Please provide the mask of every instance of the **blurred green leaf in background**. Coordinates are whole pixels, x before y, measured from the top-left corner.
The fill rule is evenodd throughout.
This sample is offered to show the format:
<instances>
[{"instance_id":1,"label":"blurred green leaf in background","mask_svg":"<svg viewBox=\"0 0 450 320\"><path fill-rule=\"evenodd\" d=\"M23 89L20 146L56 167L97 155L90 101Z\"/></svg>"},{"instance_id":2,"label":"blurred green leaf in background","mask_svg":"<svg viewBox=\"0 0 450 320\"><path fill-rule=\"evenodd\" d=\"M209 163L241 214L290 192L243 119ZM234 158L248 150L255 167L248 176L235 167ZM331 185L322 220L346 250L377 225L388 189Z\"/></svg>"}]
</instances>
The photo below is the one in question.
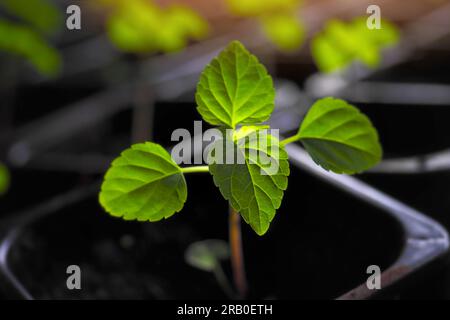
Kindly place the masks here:
<instances>
[{"instance_id":1,"label":"blurred green leaf in background","mask_svg":"<svg viewBox=\"0 0 450 320\"><path fill-rule=\"evenodd\" d=\"M195 242L188 246L185 253L185 259L188 264L194 267L204 271L213 272L215 268L219 265L221 260L225 260L229 258L230 253L228 243L222 240L212 239Z\"/></svg>"},{"instance_id":2,"label":"blurred green leaf in background","mask_svg":"<svg viewBox=\"0 0 450 320\"><path fill-rule=\"evenodd\" d=\"M323 72L331 72L346 68L352 61L359 61L369 67L377 67L381 61L381 52L383 48L396 44L399 38L399 33L397 28L392 24L382 19L381 25L381 29L369 29L366 24L366 17L359 17L348 23L336 20L332 20L328 22L323 31L316 35L312 41L311 48L313 57L319 69Z\"/></svg>"},{"instance_id":3,"label":"blurred green leaf in background","mask_svg":"<svg viewBox=\"0 0 450 320\"><path fill-rule=\"evenodd\" d=\"M10 182L10 174L6 166L4 165L0 162L0 195L3 195L8 190Z\"/></svg>"},{"instance_id":4,"label":"blurred green leaf in background","mask_svg":"<svg viewBox=\"0 0 450 320\"><path fill-rule=\"evenodd\" d=\"M63 17L59 9L50 2L46 0L0 0L0 8L10 16L14 17L14 21L0 16L0 50L23 58L29 62L39 73L49 76L54 76L60 71L62 63L61 58L57 50L49 44L45 36L53 33L60 29L63 24Z\"/></svg>"},{"instance_id":5,"label":"blurred green leaf in background","mask_svg":"<svg viewBox=\"0 0 450 320\"><path fill-rule=\"evenodd\" d=\"M302 2L301 0L226 0L231 13L240 17L255 18L259 21L263 34L280 50L286 52L293 51L301 47L305 39L305 28L301 20L296 16L296 12L300 6Z\"/></svg>"},{"instance_id":6,"label":"blurred green leaf in background","mask_svg":"<svg viewBox=\"0 0 450 320\"><path fill-rule=\"evenodd\" d=\"M142 0L105 0L102 2L110 7L112 12L107 21L107 32L112 42L122 51L140 53L156 51L171 52L180 50L186 46L189 40L200 40L209 34L209 26L207 21L190 8L178 4L174 4L166 8L161 8L150 1Z\"/></svg>"},{"instance_id":7,"label":"blurred green leaf in background","mask_svg":"<svg viewBox=\"0 0 450 320\"><path fill-rule=\"evenodd\" d=\"M292 51L298 49L303 44L305 37L305 30L303 25L294 14L282 13L284 14L276 14L268 16L264 16L261 20L262 29L269 40L271 40L281 51Z\"/></svg>"},{"instance_id":8,"label":"blurred green leaf in background","mask_svg":"<svg viewBox=\"0 0 450 320\"><path fill-rule=\"evenodd\" d=\"M60 71L61 65L61 58L57 50L50 46L48 44L44 38L30 28L0 19L0 50L23 57L34 66L40 73L50 76L56 75Z\"/></svg>"},{"instance_id":9,"label":"blurred green leaf in background","mask_svg":"<svg viewBox=\"0 0 450 320\"><path fill-rule=\"evenodd\" d=\"M283 11L284 12L288 12L294 10L298 7L302 0L227 0L230 9L232 13L239 16L250 17Z\"/></svg>"}]
</instances>

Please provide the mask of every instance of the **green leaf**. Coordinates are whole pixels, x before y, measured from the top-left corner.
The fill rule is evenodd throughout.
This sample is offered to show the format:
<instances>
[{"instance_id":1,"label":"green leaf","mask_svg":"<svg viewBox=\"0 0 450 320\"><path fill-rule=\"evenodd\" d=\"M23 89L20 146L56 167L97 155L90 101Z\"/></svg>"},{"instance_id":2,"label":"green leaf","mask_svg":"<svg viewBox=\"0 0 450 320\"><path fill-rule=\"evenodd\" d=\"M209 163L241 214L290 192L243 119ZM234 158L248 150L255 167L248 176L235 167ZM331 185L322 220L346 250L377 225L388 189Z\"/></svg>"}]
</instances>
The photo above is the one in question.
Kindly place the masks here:
<instances>
[{"instance_id":1,"label":"green leaf","mask_svg":"<svg viewBox=\"0 0 450 320\"><path fill-rule=\"evenodd\" d=\"M379 141L377 132L368 118L364 115L355 107L340 99L328 98L317 100L307 114L302 124L298 133L298 137L315 162L326 170L330 170L336 173L344 173L351 174L360 172L369 169L375 165L381 160L382 154L382 149Z\"/></svg>"},{"instance_id":2,"label":"green leaf","mask_svg":"<svg viewBox=\"0 0 450 320\"><path fill-rule=\"evenodd\" d=\"M9 187L10 183L10 174L6 166L1 163L0 164L0 195L2 195L6 193Z\"/></svg>"},{"instance_id":3,"label":"green leaf","mask_svg":"<svg viewBox=\"0 0 450 320\"><path fill-rule=\"evenodd\" d=\"M283 14L275 14L267 16L261 19L263 31L270 40L281 50L289 52L298 49L303 44L305 37L305 33L304 26L294 14L290 13L285 13Z\"/></svg>"},{"instance_id":4,"label":"green leaf","mask_svg":"<svg viewBox=\"0 0 450 320\"><path fill-rule=\"evenodd\" d=\"M215 184L219 189L225 199L229 201L230 205L241 214L245 222L249 224L258 235L262 235L268 230L269 226L281 204L284 192L287 187L289 171L288 155L277 139L266 131L255 127L244 127L231 137L227 136L223 139L215 141L209 150L208 163ZM226 162L226 158L230 159L229 154L234 161ZM244 134L239 131L243 130Z\"/></svg>"},{"instance_id":5,"label":"green leaf","mask_svg":"<svg viewBox=\"0 0 450 320\"><path fill-rule=\"evenodd\" d=\"M213 125L224 126L234 129L237 124L252 124L265 121L269 118L274 108L275 91L273 86L272 79L265 68L254 55L250 54L240 42L233 41L207 66L201 75L196 94L197 108L203 119Z\"/></svg>"},{"instance_id":6,"label":"green leaf","mask_svg":"<svg viewBox=\"0 0 450 320\"><path fill-rule=\"evenodd\" d=\"M116 159L112 163L104 178L99 199L102 206L112 215L126 220L151 221L157 221L171 216L182 209L187 197L187 189L185 180L180 168L171 158L168 152L158 144L147 142L134 145L127 149Z\"/></svg>"},{"instance_id":7,"label":"green leaf","mask_svg":"<svg viewBox=\"0 0 450 320\"><path fill-rule=\"evenodd\" d=\"M209 239L192 243L187 249L185 253L185 259L187 263L194 267L205 271L212 272L216 269L219 264L221 260L225 260L229 258L230 254L228 245L226 241L215 239Z\"/></svg>"}]
</instances>

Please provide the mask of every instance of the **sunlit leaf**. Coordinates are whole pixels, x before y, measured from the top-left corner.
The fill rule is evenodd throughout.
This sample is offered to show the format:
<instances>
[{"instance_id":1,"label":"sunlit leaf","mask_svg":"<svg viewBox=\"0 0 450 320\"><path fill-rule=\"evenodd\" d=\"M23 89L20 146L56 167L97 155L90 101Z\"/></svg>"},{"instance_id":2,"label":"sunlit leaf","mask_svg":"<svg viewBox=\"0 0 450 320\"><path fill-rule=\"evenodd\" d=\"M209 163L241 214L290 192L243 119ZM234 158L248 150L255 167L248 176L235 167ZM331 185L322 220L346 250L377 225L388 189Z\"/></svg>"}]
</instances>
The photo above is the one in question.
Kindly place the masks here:
<instances>
[{"instance_id":1,"label":"sunlit leaf","mask_svg":"<svg viewBox=\"0 0 450 320\"><path fill-rule=\"evenodd\" d=\"M197 88L196 96L197 108L203 119L211 124L233 128L238 124L256 123L265 121L269 118L274 108L274 102L275 92L271 78L266 69L254 55L250 54L240 42L233 41L206 67L201 75Z\"/></svg>"},{"instance_id":2,"label":"sunlit leaf","mask_svg":"<svg viewBox=\"0 0 450 320\"><path fill-rule=\"evenodd\" d=\"M225 260L229 258L230 253L228 244L225 241L216 239L210 239L206 240L200 241L190 244L185 253L185 259L187 263L194 267L205 271L212 272L216 269L219 264L221 260Z\"/></svg>"},{"instance_id":3,"label":"sunlit leaf","mask_svg":"<svg viewBox=\"0 0 450 320\"><path fill-rule=\"evenodd\" d=\"M290 51L298 49L304 41L305 37L305 33L304 26L296 16L292 14L273 14L265 17L261 19L263 30L267 37L280 49L284 51Z\"/></svg>"},{"instance_id":4,"label":"sunlit leaf","mask_svg":"<svg viewBox=\"0 0 450 320\"><path fill-rule=\"evenodd\" d=\"M1 163L0 164L0 195L2 195L6 193L9 187L10 183L10 174L6 166Z\"/></svg>"},{"instance_id":5,"label":"sunlit leaf","mask_svg":"<svg viewBox=\"0 0 450 320\"><path fill-rule=\"evenodd\" d=\"M382 149L379 141L377 132L368 118L364 115L355 107L340 99L328 98L324 98L319 100L312 106L301 125L298 135L298 137L314 161L325 169L338 173L354 174L366 170L374 166L381 160L382 154Z\"/></svg>"},{"instance_id":6,"label":"sunlit leaf","mask_svg":"<svg viewBox=\"0 0 450 320\"><path fill-rule=\"evenodd\" d=\"M61 65L61 59L58 51L47 44L47 42L38 34L29 28L19 25L14 24L4 20L0 20L0 50L4 51L23 57L28 61L40 72L47 75L54 75L60 71Z\"/></svg>"},{"instance_id":7,"label":"sunlit leaf","mask_svg":"<svg viewBox=\"0 0 450 320\"><path fill-rule=\"evenodd\" d=\"M209 167L215 183L224 197L236 211L240 213L244 219L259 236L267 232L269 226L281 204L284 192L287 187L289 171L288 155L284 149L279 143L278 139L269 134L267 130L259 130L255 127L242 128L246 134L236 134L232 137L216 141L211 147L208 158ZM226 161L230 154L235 161Z\"/></svg>"},{"instance_id":8,"label":"sunlit leaf","mask_svg":"<svg viewBox=\"0 0 450 320\"><path fill-rule=\"evenodd\" d=\"M100 194L100 202L106 211L112 215L126 220L157 221L171 216L182 209L187 197L187 189L185 180L180 168L171 158L167 151L158 144L147 142L133 145L112 162L111 166L105 175Z\"/></svg>"}]
</instances>

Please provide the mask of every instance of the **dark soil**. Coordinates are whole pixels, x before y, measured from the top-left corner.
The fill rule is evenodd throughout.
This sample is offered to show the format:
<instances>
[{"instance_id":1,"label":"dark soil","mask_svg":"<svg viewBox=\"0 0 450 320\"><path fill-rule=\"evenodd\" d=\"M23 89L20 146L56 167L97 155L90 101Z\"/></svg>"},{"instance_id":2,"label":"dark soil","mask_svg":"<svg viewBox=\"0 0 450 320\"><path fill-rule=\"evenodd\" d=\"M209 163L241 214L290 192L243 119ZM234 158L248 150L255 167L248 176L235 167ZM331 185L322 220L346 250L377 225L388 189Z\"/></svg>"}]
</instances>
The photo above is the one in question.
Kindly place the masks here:
<instances>
[{"instance_id":1,"label":"dark soil","mask_svg":"<svg viewBox=\"0 0 450 320\"><path fill-rule=\"evenodd\" d=\"M185 263L183 258L184 250L193 241L210 238L227 239L227 206L214 186L210 176L188 176L189 197L184 210L166 221L151 223L127 222L110 217L99 207L95 197L55 213L42 220L27 227L12 248L10 259L11 268L18 278L35 298L74 299L94 299L121 298L125 299L198 298L225 298L211 274L196 270ZM374 263L385 269L397 258L403 243L403 237L398 224L385 214L353 199L294 169L290 178L290 187L285 196L285 200L268 233L262 237L257 236L247 225L242 226L248 275L252 298L334 298L367 280L366 267ZM82 290L71 290L66 289L66 267L72 264L80 265L82 272ZM226 272L230 277L228 265L224 264Z\"/></svg>"}]
</instances>

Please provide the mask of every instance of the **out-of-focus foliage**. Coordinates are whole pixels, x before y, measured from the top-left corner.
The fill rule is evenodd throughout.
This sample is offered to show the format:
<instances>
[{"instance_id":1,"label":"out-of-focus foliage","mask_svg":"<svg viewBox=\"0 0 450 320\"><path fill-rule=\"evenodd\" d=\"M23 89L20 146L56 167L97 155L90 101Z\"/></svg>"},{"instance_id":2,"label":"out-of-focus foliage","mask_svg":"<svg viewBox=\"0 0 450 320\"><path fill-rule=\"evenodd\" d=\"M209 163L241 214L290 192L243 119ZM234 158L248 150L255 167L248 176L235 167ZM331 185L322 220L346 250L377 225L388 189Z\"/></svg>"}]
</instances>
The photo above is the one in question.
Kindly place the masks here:
<instances>
[{"instance_id":1,"label":"out-of-focus foliage","mask_svg":"<svg viewBox=\"0 0 450 320\"><path fill-rule=\"evenodd\" d=\"M381 29L369 29L366 24L366 18L362 17L356 19L349 23L333 20L328 23L323 31L314 37L311 46L312 54L319 69L324 72L332 72L346 67L355 60L359 61L370 67L374 67L378 66L381 60L381 50L398 42L399 37L399 33L396 27L387 21L382 20L381 25Z\"/></svg>"},{"instance_id":2,"label":"out-of-focus foliage","mask_svg":"<svg viewBox=\"0 0 450 320\"><path fill-rule=\"evenodd\" d=\"M166 8L161 8L150 1L142 0L107 0L102 2L109 6L112 12L107 21L107 31L112 42L120 49L127 52L144 52L157 51L170 52L179 50L186 46L190 39L200 40L209 33L209 25L202 17L189 8L184 6L175 4Z\"/></svg>"},{"instance_id":3,"label":"out-of-focus foliage","mask_svg":"<svg viewBox=\"0 0 450 320\"><path fill-rule=\"evenodd\" d=\"M0 8L2 8L11 15L17 17L20 22L13 22L0 17L0 50L26 59L39 72L48 76L52 76L58 73L61 67L61 59L57 50L50 46L44 36L44 34L49 34L55 31L61 26L63 21L61 12L47 0L0 0Z\"/></svg>"},{"instance_id":4,"label":"out-of-focus foliage","mask_svg":"<svg viewBox=\"0 0 450 320\"><path fill-rule=\"evenodd\" d=\"M305 29L303 23L296 17L295 12L301 4L301 0L227 0L230 11L235 15L243 17L257 18L261 26L262 31L268 39L282 51L292 51L297 49L303 44L305 37Z\"/></svg>"},{"instance_id":5,"label":"out-of-focus foliage","mask_svg":"<svg viewBox=\"0 0 450 320\"><path fill-rule=\"evenodd\" d=\"M279 48L284 51L291 51L296 49L300 47L304 41L305 37L305 31L304 27L296 17L292 14L277 14L264 17L261 20L263 30L267 37Z\"/></svg>"},{"instance_id":6,"label":"out-of-focus foliage","mask_svg":"<svg viewBox=\"0 0 450 320\"><path fill-rule=\"evenodd\" d=\"M51 76L59 72L61 65L61 59L59 54L56 49L50 47L42 36L28 27L12 23L5 20L0 20L0 50L20 56L24 58L32 64L37 70L43 74Z\"/></svg>"},{"instance_id":7,"label":"out-of-focus foliage","mask_svg":"<svg viewBox=\"0 0 450 320\"><path fill-rule=\"evenodd\" d=\"M8 170L6 166L1 163L0 164L0 195L3 195L8 190L10 182L10 175Z\"/></svg>"},{"instance_id":8,"label":"out-of-focus foliage","mask_svg":"<svg viewBox=\"0 0 450 320\"><path fill-rule=\"evenodd\" d=\"M208 239L190 244L185 253L185 259L187 263L194 267L205 271L212 272L220 265L220 261L228 259L230 254L228 245L225 241L216 239Z\"/></svg>"},{"instance_id":9,"label":"out-of-focus foliage","mask_svg":"<svg viewBox=\"0 0 450 320\"><path fill-rule=\"evenodd\" d=\"M47 33L51 33L61 26L63 21L61 13L56 7L46 0L0 0L0 5L10 13L16 16L42 32Z\"/></svg>"},{"instance_id":10,"label":"out-of-focus foliage","mask_svg":"<svg viewBox=\"0 0 450 320\"><path fill-rule=\"evenodd\" d=\"M235 14L241 16L252 17L265 14L283 11L286 12L294 10L298 7L302 0L227 0L229 6L231 11Z\"/></svg>"}]
</instances>

